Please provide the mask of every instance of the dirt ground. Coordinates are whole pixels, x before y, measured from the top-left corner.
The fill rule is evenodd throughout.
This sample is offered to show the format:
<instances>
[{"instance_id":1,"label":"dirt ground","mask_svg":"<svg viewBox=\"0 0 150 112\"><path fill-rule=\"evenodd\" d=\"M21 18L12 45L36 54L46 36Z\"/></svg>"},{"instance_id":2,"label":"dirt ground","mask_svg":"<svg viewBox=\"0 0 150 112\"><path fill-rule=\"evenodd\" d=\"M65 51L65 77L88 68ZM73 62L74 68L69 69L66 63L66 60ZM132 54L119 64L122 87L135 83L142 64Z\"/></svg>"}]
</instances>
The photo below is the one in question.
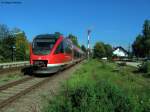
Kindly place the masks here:
<instances>
[{"instance_id":1,"label":"dirt ground","mask_svg":"<svg viewBox=\"0 0 150 112\"><path fill-rule=\"evenodd\" d=\"M66 70L62 72L64 73L60 73L56 75L51 75L51 80L47 83L46 83L40 87L32 91L24 96L23 96L14 102L13 102L9 105L0 110L0 112L41 112L41 108L42 108L44 104L42 103L46 102L43 100L47 100L47 99L52 97L57 91L60 87L62 82L68 79L74 71L75 71L79 68L81 64L78 64L70 68L68 69L70 70Z\"/></svg>"}]
</instances>

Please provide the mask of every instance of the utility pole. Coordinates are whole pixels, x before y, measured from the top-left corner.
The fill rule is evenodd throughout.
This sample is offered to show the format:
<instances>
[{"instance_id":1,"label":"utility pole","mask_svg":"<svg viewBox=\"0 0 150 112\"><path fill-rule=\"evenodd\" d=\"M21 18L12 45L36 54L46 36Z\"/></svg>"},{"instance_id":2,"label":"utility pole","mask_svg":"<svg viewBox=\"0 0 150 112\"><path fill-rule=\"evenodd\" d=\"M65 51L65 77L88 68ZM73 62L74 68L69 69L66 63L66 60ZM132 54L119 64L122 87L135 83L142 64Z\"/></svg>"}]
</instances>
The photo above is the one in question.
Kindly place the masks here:
<instances>
[{"instance_id":1,"label":"utility pole","mask_svg":"<svg viewBox=\"0 0 150 112\"><path fill-rule=\"evenodd\" d=\"M90 36L91 30L88 29L88 41L87 46L88 50L87 48L88 54L88 61L90 57L90 41L89 43L90 39Z\"/></svg>"},{"instance_id":2,"label":"utility pole","mask_svg":"<svg viewBox=\"0 0 150 112\"><path fill-rule=\"evenodd\" d=\"M128 58L131 58L131 46L129 42L128 51Z\"/></svg>"}]
</instances>

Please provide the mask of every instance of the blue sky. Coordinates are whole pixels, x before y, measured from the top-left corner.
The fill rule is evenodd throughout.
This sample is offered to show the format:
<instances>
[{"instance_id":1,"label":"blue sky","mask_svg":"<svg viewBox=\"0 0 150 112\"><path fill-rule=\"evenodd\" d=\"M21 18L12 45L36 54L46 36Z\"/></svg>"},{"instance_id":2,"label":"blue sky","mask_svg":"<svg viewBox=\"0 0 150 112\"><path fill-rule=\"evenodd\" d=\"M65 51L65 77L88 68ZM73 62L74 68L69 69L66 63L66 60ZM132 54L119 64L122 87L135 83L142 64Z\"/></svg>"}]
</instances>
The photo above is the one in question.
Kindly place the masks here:
<instances>
[{"instance_id":1,"label":"blue sky","mask_svg":"<svg viewBox=\"0 0 150 112\"><path fill-rule=\"evenodd\" d=\"M58 31L62 33L66 36L71 33L77 36L80 44L87 44L87 29L89 28L92 30L91 35L91 44L94 45L98 41L102 41L110 44L114 46L120 45L126 47L133 42L135 38L138 34L142 32L143 23L145 19L150 19L150 0L6 0L9 1L21 1L21 4L4 4L0 3L0 24L7 24L7 26L11 28L16 27L20 28L20 29L24 30L28 38L28 40L32 41L33 37L39 34L48 33L53 33ZM7 1L5 0L0 0L0 1Z\"/></svg>"}]
</instances>

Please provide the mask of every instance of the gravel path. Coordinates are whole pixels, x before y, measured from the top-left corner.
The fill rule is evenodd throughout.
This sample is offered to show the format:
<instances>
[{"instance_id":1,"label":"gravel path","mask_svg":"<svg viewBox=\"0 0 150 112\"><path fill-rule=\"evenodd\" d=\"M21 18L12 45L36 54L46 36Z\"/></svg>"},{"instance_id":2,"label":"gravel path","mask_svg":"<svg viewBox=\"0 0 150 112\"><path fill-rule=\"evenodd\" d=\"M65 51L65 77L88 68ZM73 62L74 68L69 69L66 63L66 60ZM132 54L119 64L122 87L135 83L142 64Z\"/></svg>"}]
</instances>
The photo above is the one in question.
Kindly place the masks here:
<instances>
[{"instance_id":1,"label":"gravel path","mask_svg":"<svg viewBox=\"0 0 150 112\"><path fill-rule=\"evenodd\" d=\"M41 110L44 100L48 100L47 99L48 96L49 98L53 96L59 88L61 86L61 82L63 82L63 81L68 79L71 75L69 74L71 74L75 71L80 67L80 64L78 64L73 67L72 67L68 70L67 70L62 73L56 74L58 75L53 75L51 76L51 80L47 83L43 85L39 88L34 90L35 91L32 91L28 94L22 97L1 110L0 111L1 112L41 112Z\"/></svg>"},{"instance_id":2,"label":"gravel path","mask_svg":"<svg viewBox=\"0 0 150 112\"><path fill-rule=\"evenodd\" d=\"M126 64L130 66L137 67L142 63L138 62L125 62ZM116 61L116 63L122 63L124 61Z\"/></svg>"},{"instance_id":3,"label":"gravel path","mask_svg":"<svg viewBox=\"0 0 150 112\"><path fill-rule=\"evenodd\" d=\"M127 65L135 67L137 67L142 63L136 62L126 62Z\"/></svg>"}]
</instances>

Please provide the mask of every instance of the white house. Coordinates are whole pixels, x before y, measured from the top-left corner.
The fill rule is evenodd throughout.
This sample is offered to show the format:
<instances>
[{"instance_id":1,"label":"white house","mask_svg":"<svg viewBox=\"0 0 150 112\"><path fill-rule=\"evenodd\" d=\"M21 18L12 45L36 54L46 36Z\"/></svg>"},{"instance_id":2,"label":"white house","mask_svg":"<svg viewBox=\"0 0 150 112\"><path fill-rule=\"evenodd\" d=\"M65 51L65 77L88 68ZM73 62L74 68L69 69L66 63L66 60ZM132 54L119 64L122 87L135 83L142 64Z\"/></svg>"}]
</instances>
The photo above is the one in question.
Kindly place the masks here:
<instances>
[{"instance_id":1,"label":"white house","mask_svg":"<svg viewBox=\"0 0 150 112\"><path fill-rule=\"evenodd\" d=\"M123 48L119 46L119 47L114 48L113 53L113 55L120 57L128 57L128 52Z\"/></svg>"}]
</instances>

